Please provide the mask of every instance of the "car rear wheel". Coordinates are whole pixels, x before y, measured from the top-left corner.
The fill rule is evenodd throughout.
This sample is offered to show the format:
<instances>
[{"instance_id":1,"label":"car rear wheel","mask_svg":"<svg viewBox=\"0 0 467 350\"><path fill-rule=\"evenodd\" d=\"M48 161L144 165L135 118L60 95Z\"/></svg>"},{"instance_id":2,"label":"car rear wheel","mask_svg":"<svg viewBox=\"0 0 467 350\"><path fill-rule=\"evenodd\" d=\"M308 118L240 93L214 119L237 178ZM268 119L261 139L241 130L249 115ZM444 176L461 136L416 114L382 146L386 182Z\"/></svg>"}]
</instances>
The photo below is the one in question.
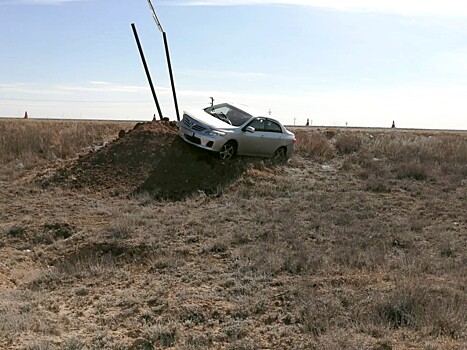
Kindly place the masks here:
<instances>
[{"instance_id":1,"label":"car rear wheel","mask_svg":"<svg viewBox=\"0 0 467 350\"><path fill-rule=\"evenodd\" d=\"M227 143L222 146L219 152L219 155L220 159L224 160L228 160L234 157L236 154L237 147L235 142L231 141L228 141Z\"/></svg>"},{"instance_id":2,"label":"car rear wheel","mask_svg":"<svg viewBox=\"0 0 467 350\"><path fill-rule=\"evenodd\" d=\"M287 159L287 151L285 147L279 147L275 152L272 158L272 161L275 163L285 163Z\"/></svg>"}]
</instances>

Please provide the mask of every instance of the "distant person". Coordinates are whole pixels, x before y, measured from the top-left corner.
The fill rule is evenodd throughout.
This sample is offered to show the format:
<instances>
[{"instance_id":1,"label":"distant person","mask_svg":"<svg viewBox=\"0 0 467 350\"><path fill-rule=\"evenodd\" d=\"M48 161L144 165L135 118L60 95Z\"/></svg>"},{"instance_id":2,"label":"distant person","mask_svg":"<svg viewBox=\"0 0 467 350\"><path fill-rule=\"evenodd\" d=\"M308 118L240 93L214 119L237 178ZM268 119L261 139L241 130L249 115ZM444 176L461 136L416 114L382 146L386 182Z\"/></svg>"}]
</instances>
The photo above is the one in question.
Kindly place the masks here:
<instances>
[{"instance_id":1,"label":"distant person","mask_svg":"<svg viewBox=\"0 0 467 350\"><path fill-rule=\"evenodd\" d=\"M24 119L28 119L28 114L26 110L24 117Z\"/></svg>"},{"instance_id":2,"label":"distant person","mask_svg":"<svg viewBox=\"0 0 467 350\"><path fill-rule=\"evenodd\" d=\"M309 126L309 118L307 118L306 126Z\"/></svg>"},{"instance_id":3,"label":"distant person","mask_svg":"<svg viewBox=\"0 0 467 350\"><path fill-rule=\"evenodd\" d=\"M155 122L156 120L156 116L154 113L152 121Z\"/></svg>"},{"instance_id":4,"label":"distant person","mask_svg":"<svg viewBox=\"0 0 467 350\"><path fill-rule=\"evenodd\" d=\"M393 121L392 124L392 128L395 128L395 121Z\"/></svg>"}]
</instances>

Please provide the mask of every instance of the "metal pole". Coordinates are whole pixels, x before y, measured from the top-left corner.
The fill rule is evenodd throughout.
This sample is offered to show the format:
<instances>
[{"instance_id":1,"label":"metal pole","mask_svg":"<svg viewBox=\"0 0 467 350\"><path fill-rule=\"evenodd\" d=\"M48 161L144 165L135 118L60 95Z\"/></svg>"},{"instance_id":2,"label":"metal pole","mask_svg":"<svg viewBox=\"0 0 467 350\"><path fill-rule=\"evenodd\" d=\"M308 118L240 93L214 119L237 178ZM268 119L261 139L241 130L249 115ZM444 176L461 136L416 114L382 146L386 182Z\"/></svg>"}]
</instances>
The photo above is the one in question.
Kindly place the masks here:
<instances>
[{"instance_id":1,"label":"metal pole","mask_svg":"<svg viewBox=\"0 0 467 350\"><path fill-rule=\"evenodd\" d=\"M167 39L165 31L163 31L163 37L166 54L168 67L172 90L174 101L177 119L180 122L180 118L178 104L175 87L173 75L172 70L170 57Z\"/></svg>"},{"instance_id":2,"label":"metal pole","mask_svg":"<svg viewBox=\"0 0 467 350\"><path fill-rule=\"evenodd\" d=\"M163 35L164 44L165 48L166 55L168 67L172 90L174 101L177 118L178 121L180 121L179 109L178 108L178 103L176 95L174 80L172 70L169 51L166 34L158 18L154 8L152 4L151 0L147 0L148 4L154 20L159 30Z\"/></svg>"},{"instance_id":3,"label":"metal pole","mask_svg":"<svg viewBox=\"0 0 467 350\"><path fill-rule=\"evenodd\" d=\"M134 23L131 24L131 25L137 44L142 61L146 74L151 90L161 121L163 117L161 110L156 94L152 81L147 64L145 58L143 50L137 33L136 27Z\"/></svg>"}]
</instances>

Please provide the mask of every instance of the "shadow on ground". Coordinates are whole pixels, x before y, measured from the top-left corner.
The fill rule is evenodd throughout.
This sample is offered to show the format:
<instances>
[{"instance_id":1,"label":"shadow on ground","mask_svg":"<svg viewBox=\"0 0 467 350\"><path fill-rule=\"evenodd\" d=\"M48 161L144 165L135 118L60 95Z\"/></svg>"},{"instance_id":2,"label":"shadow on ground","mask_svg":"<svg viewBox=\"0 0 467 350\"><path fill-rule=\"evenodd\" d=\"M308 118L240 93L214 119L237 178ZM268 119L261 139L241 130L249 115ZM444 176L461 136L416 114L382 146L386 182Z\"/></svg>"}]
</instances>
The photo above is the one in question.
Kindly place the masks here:
<instances>
[{"instance_id":1,"label":"shadow on ground","mask_svg":"<svg viewBox=\"0 0 467 350\"><path fill-rule=\"evenodd\" d=\"M146 192L155 198L160 199L180 200L188 195L202 191L209 195L218 195L222 193L223 189L237 180L246 170L251 163L255 161L249 158L238 157L232 160L224 161L217 159L216 155L194 147L185 143L179 137L175 138L167 149L166 153L162 155L148 177L136 192Z\"/></svg>"}]
</instances>

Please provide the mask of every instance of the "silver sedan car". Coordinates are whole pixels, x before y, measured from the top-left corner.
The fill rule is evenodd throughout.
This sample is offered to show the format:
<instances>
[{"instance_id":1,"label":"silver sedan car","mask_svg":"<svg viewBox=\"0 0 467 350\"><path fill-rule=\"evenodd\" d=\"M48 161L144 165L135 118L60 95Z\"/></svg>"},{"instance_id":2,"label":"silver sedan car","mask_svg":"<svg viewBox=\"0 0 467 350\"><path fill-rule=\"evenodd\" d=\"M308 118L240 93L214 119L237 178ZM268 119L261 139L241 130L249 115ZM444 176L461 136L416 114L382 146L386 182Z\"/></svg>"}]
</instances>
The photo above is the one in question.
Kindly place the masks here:
<instances>
[{"instance_id":1,"label":"silver sedan car","mask_svg":"<svg viewBox=\"0 0 467 350\"><path fill-rule=\"evenodd\" d=\"M238 155L272 157L274 161L282 162L291 157L296 140L294 134L286 129L280 122L264 115L264 114L246 106L227 103L222 103L197 111L185 111L182 120L178 122L179 130L179 135L184 141L201 148L218 153L221 159L226 160Z\"/></svg>"}]
</instances>

